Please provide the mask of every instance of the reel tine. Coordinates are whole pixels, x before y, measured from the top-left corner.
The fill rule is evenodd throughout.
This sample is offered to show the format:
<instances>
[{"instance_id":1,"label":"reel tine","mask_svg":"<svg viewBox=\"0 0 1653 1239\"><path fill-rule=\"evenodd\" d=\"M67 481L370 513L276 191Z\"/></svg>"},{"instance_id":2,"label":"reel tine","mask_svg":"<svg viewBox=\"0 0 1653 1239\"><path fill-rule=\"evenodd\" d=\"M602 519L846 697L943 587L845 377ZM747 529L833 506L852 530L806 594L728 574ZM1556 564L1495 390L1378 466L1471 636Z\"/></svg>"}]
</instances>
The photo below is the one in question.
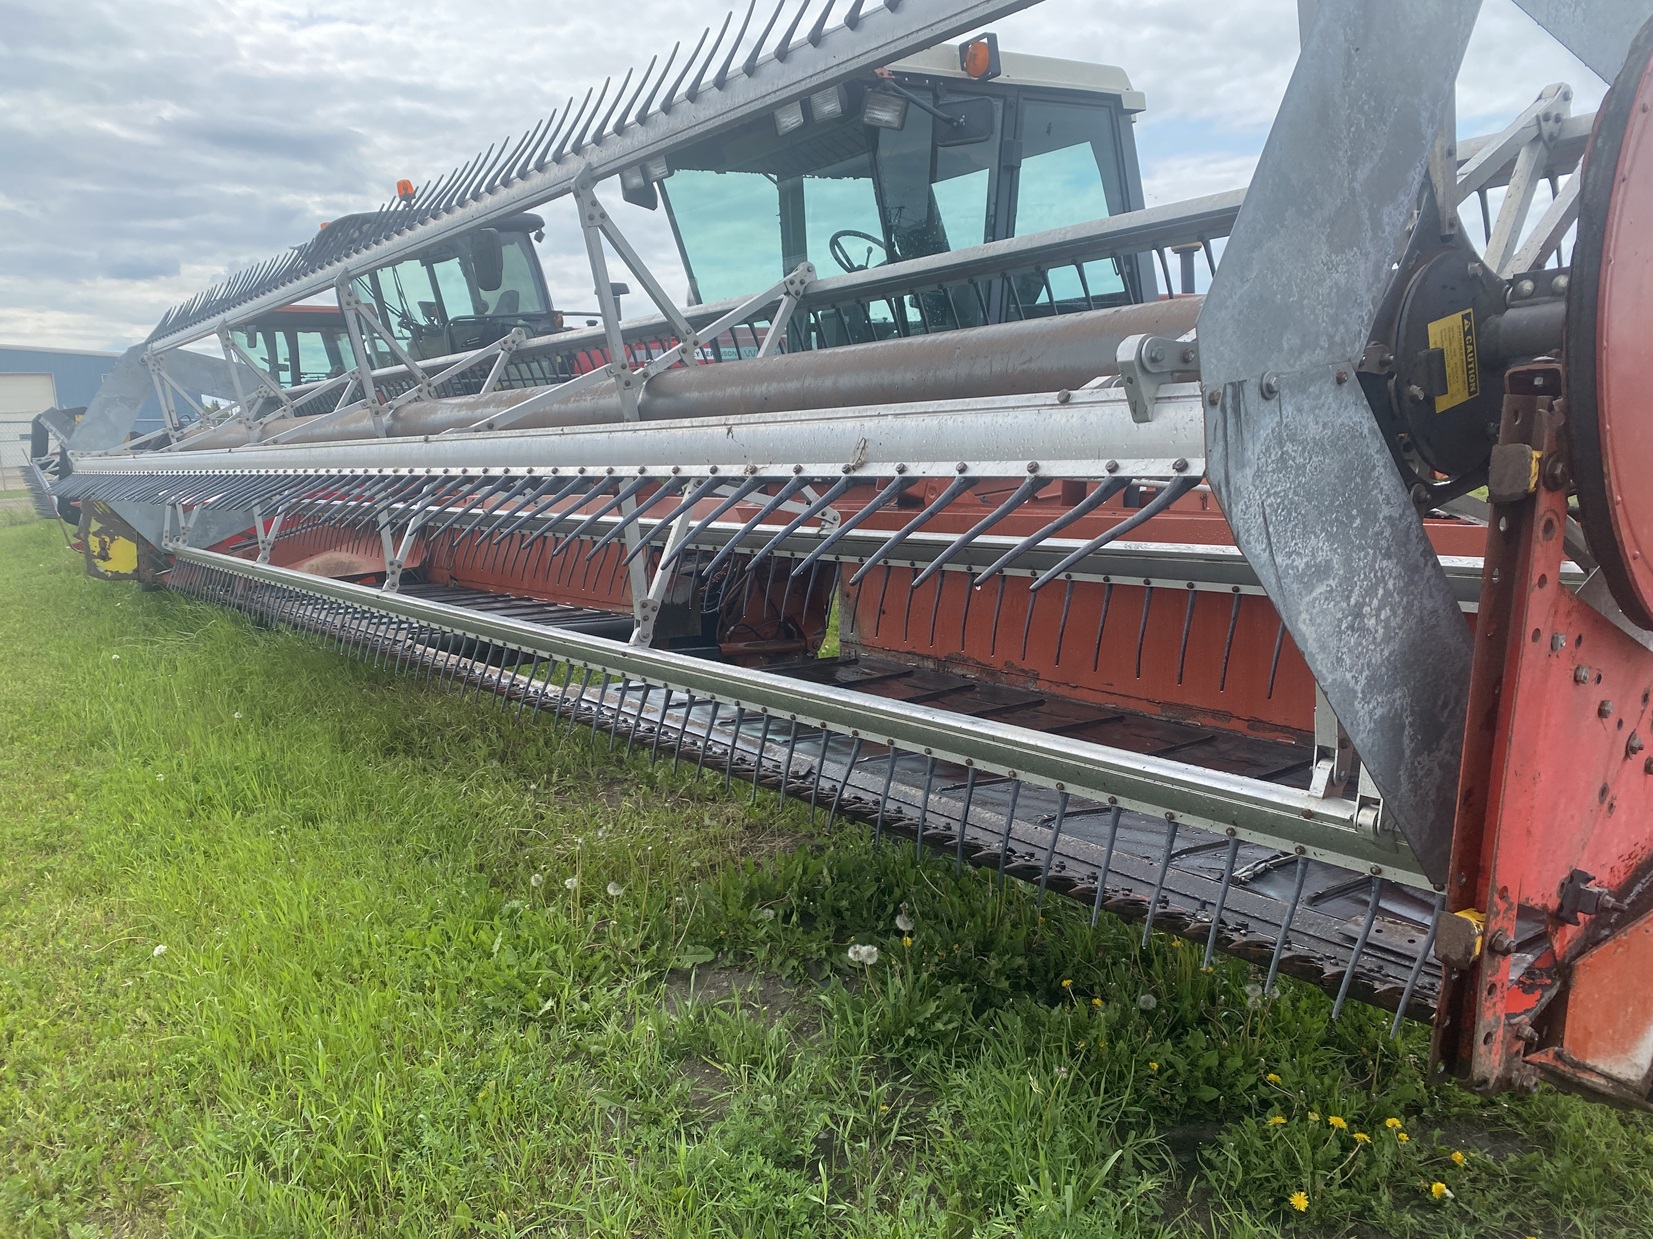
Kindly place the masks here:
<instances>
[{"instance_id":1,"label":"reel tine","mask_svg":"<svg viewBox=\"0 0 1653 1239\"><path fill-rule=\"evenodd\" d=\"M631 685L630 677L623 677L620 687L616 704L613 710L609 731L609 752L613 754L617 741L617 732L620 719L624 711L625 699Z\"/></svg>"},{"instance_id":2,"label":"reel tine","mask_svg":"<svg viewBox=\"0 0 1653 1239\"><path fill-rule=\"evenodd\" d=\"M747 496L765 484L767 480L760 477L747 478L707 516L699 522L679 544L662 558L660 567L664 568L677 561L685 548L723 514Z\"/></svg>"},{"instance_id":3,"label":"reel tine","mask_svg":"<svg viewBox=\"0 0 1653 1239\"><path fill-rule=\"evenodd\" d=\"M678 92L695 63L710 31L708 26L703 31L694 48L686 59L681 71L671 87L660 100L659 110L662 115L668 115L679 99Z\"/></svg>"},{"instance_id":4,"label":"reel tine","mask_svg":"<svg viewBox=\"0 0 1653 1239\"><path fill-rule=\"evenodd\" d=\"M765 710L759 738L757 757L754 763L752 787L751 803L755 805L757 801L758 792L763 760L766 755L767 744L773 721L772 716Z\"/></svg>"},{"instance_id":5,"label":"reel tine","mask_svg":"<svg viewBox=\"0 0 1653 1239\"><path fill-rule=\"evenodd\" d=\"M1116 805L1111 808L1108 836L1104 851L1103 863L1096 879L1097 886L1091 914L1090 925L1094 929L1098 923L1105 896L1105 884L1111 868L1111 863L1123 810L1121 806Z\"/></svg>"},{"instance_id":6,"label":"reel tine","mask_svg":"<svg viewBox=\"0 0 1653 1239\"><path fill-rule=\"evenodd\" d=\"M789 787L798 734L798 723L793 719L788 726L788 735L779 792L779 806L784 807Z\"/></svg>"},{"instance_id":7,"label":"reel tine","mask_svg":"<svg viewBox=\"0 0 1653 1239\"><path fill-rule=\"evenodd\" d=\"M789 481L772 497L725 543L705 569L707 574L713 573L729 555L733 554L744 539L777 509L807 484L809 479L795 477ZM755 563L755 556L748 564L749 571Z\"/></svg>"},{"instance_id":8,"label":"reel tine","mask_svg":"<svg viewBox=\"0 0 1653 1239\"><path fill-rule=\"evenodd\" d=\"M695 770L695 777L697 782L702 778L707 756L710 749L712 736L716 726L721 709L721 702L714 699L706 730L699 747Z\"/></svg>"},{"instance_id":9,"label":"reel tine","mask_svg":"<svg viewBox=\"0 0 1653 1239\"><path fill-rule=\"evenodd\" d=\"M807 568L813 568L814 564L848 534L890 502L898 497L918 479L898 474L865 507L845 521L818 547L793 568L791 575L796 577Z\"/></svg>"},{"instance_id":10,"label":"reel tine","mask_svg":"<svg viewBox=\"0 0 1653 1239\"><path fill-rule=\"evenodd\" d=\"M972 764L968 769L959 824L955 862L955 875L961 875L965 856L968 823L977 777L977 768Z\"/></svg>"},{"instance_id":11,"label":"reel tine","mask_svg":"<svg viewBox=\"0 0 1653 1239\"><path fill-rule=\"evenodd\" d=\"M645 549L659 533L684 513L689 511L704 497L709 494L726 479L712 476L702 482L666 516L652 526L649 531L641 536L636 546L630 550L623 562L627 564Z\"/></svg>"},{"instance_id":12,"label":"reel tine","mask_svg":"<svg viewBox=\"0 0 1653 1239\"><path fill-rule=\"evenodd\" d=\"M622 538L630 527L637 522L652 507L663 500L680 494L687 482L679 479L671 481L660 487L647 499L636 507L600 539L586 555L586 559L590 560L604 548Z\"/></svg>"},{"instance_id":13,"label":"reel tine","mask_svg":"<svg viewBox=\"0 0 1653 1239\"><path fill-rule=\"evenodd\" d=\"M738 746L738 740L745 716L745 708L737 704L724 771L723 791L726 793L730 790L734 760Z\"/></svg>"},{"instance_id":14,"label":"reel tine","mask_svg":"<svg viewBox=\"0 0 1653 1239\"><path fill-rule=\"evenodd\" d=\"M1232 602L1221 666L1219 681L1219 693L1226 692L1226 680L1240 611L1242 596L1238 586L1233 587Z\"/></svg>"},{"instance_id":15,"label":"reel tine","mask_svg":"<svg viewBox=\"0 0 1653 1239\"><path fill-rule=\"evenodd\" d=\"M843 775L834 794L826 823L826 829L830 831L834 823L835 817L855 767L858 762L863 745L863 738L856 734L853 739L849 758L845 766Z\"/></svg>"},{"instance_id":16,"label":"reel tine","mask_svg":"<svg viewBox=\"0 0 1653 1239\"><path fill-rule=\"evenodd\" d=\"M1049 876L1057 845L1067 813L1069 798L1067 790L1058 793L1058 806L1042 866L1036 901L1036 908L1041 906L1046 892Z\"/></svg>"},{"instance_id":17,"label":"reel tine","mask_svg":"<svg viewBox=\"0 0 1653 1239\"><path fill-rule=\"evenodd\" d=\"M555 480L544 478L530 479L533 487L531 493L522 496L515 512L511 514L513 519L500 521L490 536L489 545L496 546L515 528L518 521L547 491L555 486Z\"/></svg>"},{"instance_id":18,"label":"reel tine","mask_svg":"<svg viewBox=\"0 0 1653 1239\"><path fill-rule=\"evenodd\" d=\"M755 10L756 0L749 0L748 9L734 39L729 48L725 58L713 80L714 88L720 90L724 87L733 61Z\"/></svg>"},{"instance_id":19,"label":"reel tine","mask_svg":"<svg viewBox=\"0 0 1653 1239\"><path fill-rule=\"evenodd\" d=\"M763 47L775 23L780 16L785 4L785 0L778 0L776 7L760 33L756 42L743 63L742 69L745 76L751 76L761 56Z\"/></svg>"},{"instance_id":20,"label":"reel tine","mask_svg":"<svg viewBox=\"0 0 1653 1239\"><path fill-rule=\"evenodd\" d=\"M966 548L1029 499L1048 480L1032 474L1007 498L990 513L953 541L911 583L915 590Z\"/></svg>"},{"instance_id":21,"label":"reel tine","mask_svg":"<svg viewBox=\"0 0 1653 1239\"><path fill-rule=\"evenodd\" d=\"M1307 856L1299 854L1297 858L1297 868L1293 891L1272 954L1264 985L1264 996L1272 994L1278 970L1284 951L1290 927L1295 918L1301 899L1309 864Z\"/></svg>"},{"instance_id":22,"label":"reel tine","mask_svg":"<svg viewBox=\"0 0 1653 1239\"><path fill-rule=\"evenodd\" d=\"M821 745L817 755L813 779L811 781L810 806L810 824L812 829L815 823L820 786L825 772L826 757L830 744L835 737L831 730L823 728L821 735Z\"/></svg>"},{"instance_id":23,"label":"reel tine","mask_svg":"<svg viewBox=\"0 0 1653 1239\"><path fill-rule=\"evenodd\" d=\"M645 120L660 88L669 74L677 54L681 47L681 42L677 42L668 56L659 76L655 81L641 107L633 117L632 124L640 124Z\"/></svg>"},{"instance_id":24,"label":"reel tine","mask_svg":"<svg viewBox=\"0 0 1653 1239\"><path fill-rule=\"evenodd\" d=\"M1055 656L1055 665L1059 666L1061 655L1065 640L1065 633L1074 590L1074 582L1070 577L1066 583L1058 631Z\"/></svg>"},{"instance_id":25,"label":"reel tine","mask_svg":"<svg viewBox=\"0 0 1653 1239\"><path fill-rule=\"evenodd\" d=\"M896 766L899 759L899 750L892 744L889 750L887 768L878 806L874 829L874 844L875 848L881 841L883 828Z\"/></svg>"},{"instance_id":26,"label":"reel tine","mask_svg":"<svg viewBox=\"0 0 1653 1239\"><path fill-rule=\"evenodd\" d=\"M1126 489L1132 479L1121 477L1110 477L1101 483L1081 502L1034 533L1024 538L976 577L975 584L979 586L1009 566L1039 544L1089 513L1113 496Z\"/></svg>"},{"instance_id":27,"label":"reel tine","mask_svg":"<svg viewBox=\"0 0 1653 1239\"><path fill-rule=\"evenodd\" d=\"M1138 527L1170 506L1200 483L1201 478L1197 476L1182 476L1172 480L1150 501L1135 513L1073 552L1032 582L1030 589L1037 591L1077 563L1104 546Z\"/></svg>"},{"instance_id":28,"label":"reel tine","mask_svg":"<svg viewBox=\"0 0 1653 1239\"><path fill-rule=\"evenodd\" d=\"M672 770L673 775L678 771L687 734L689 725L697 699L694 694L690 693L687 698L673 753Z\"/></svg>"},{"instance_id":29,"label":"reel tine","mask_svg":"<svg viewBox=\"0 0 1653 1239\"><path fill-rule=\"evenodd\" d=\"M726 14L726 16L715 40L683 96L686 101L692 103L696 101L706 74L716 57L733 17L733 10Z\"/></svg>"},{"instance_id":30,"label":"reel tine","mask_svg":"<svg viewBox=\"0 0 1653 1239\"><path fill-rule=\"evenodd\" d=\"M777 63L784 63L790 54L792 39L802 20L808 8L810 0L800 0L800 5L790 24L777 43L773 54Z\"/></svg>"},{"instance_id":31,"label":"reel tine","mask_svg":"<svg viewBox=\"0 0 1653 1239\"><path fill-rule=\"evenodd\" d=\"M1141 941L1143 947L1147 946L1174 852L1179 823L1174 817L1167 824L1167 835L1166 844L1152 896L1148 908Z\"/></svg>"},{"instance_id":32,"label":"reel tine","mask_svg":"<svg viewBox=\"0 0 1653 1239\"><path fill-rule=\"evenodd\" d=\"M1016 809L1022 785L1020 779L1012 781L1005 814L1004 829L1001 841L997 871L997 884L1002 891L1006 880L1006 871L1010 843L1013 831Z\"/></svg>"},{"instance_id":33,"label":"reel tine","mask_svg":"<svg viewBox=\"0 0 1653 1239\"><path fill-rule=\"evenodd\" d=\"M665 697L659 715L659 719L654 731L650 748L650 764L657 760L660 741L666 727L666 717L671 709L673 690L667 686L665 690Z\"/></svg>"},{"instance_id":34,"label":"reel tine","mask_svg":"<svg viewBox=\"0 0 1653 1239\"><path fill-rule=\"evenodd\" d=\"M1206 945L1202 968L1209 969L1212 965L1219 930L1228 895L1232 885L1240 840L1230 827L1225 862L1225 867L1212 917L1212 922Z\"/></svg>"},{"instance_id":35,"label":"reel tine","mask_svg":"<svg viewBox=\"0 0 1653 1239\"><path fill-rule=\"evenodd\" d=\"M1199 592L1190 586L1188 593L1188 599L1185 609L1185 615L1179 652L1176 682L1179 686L1183 684L1186 655L1196 600Z\"/></svg>"},{"instance_id":36,"label":"reel tine","mask_svg":"<svg viewBox=\"0 0 1653 1239\"><path fill-rule=\"evenodd\" d=\"M659 58L657 54L652 56L649 64L639 79L631 97L619 111L614 132L618 134L624 132L629 123L628 118L646 86Z\"/></svg>"},{"instance_id":37,"label":"reel tine","mask_svg":"<svg viewBox=\"0 0 1653 1239\"><path fill-rule=\"evenodd\" d=\"M566 537L565 541L571 543L579 538L600 519L632 497L651 480L645 477L635 479L619 488L617 492L595 511L584 518ZM587 553L586 560L591 559L591 554Z\"/></svg>"},{"instance_id":38,"label":"reel tine","mask_svg":"<svg viewBox=\"0 0 1653 1239\"><path fill-rule=\"evenodd\" d=\"M1380 906L1382 878L1374 874L1371 878L1371 891L1365 918L1360 931L1353 946L1347 966L1335 1000L1331 1016L1332 1020L1338 1019L1352 984L1358 963L1369 939Z\"/></svg>"},{"instance_id":39,"label":"reel tine","mask_svg":"<svg viewBox=\"0 0 1653 1239\"><path fill-rule=\"evenodd\" d=\"M957 477L928 505L874 552L851 579L850 584L855 584L877 564L884 560L912 534L966 490L974 486L978 479L961 475Z\"/></svg>"},{"instance_id":40,"label":"reel tine","mask_svg":"<svg viewBox=\"0 0 1653 1239\"><path fill-rule=\"evenodd\" d=\"M1396 1011L1395 1017L1390 1030L1391 1039L1398 1037L1404 1017L1420 978L1426 961L1432 951L1435 942L1438 920L1445 907L1445 892L1436 895L1428 931L1423 943L1415 959Z\"/></svg>"},{"instance_id":41,"label":"reel tine","mask_svg":"<svg viewBox=\"0 0 1653 1239\"><path fill-rule=\"evenodd\" d=\"M927 760L924 782L919 805L919 815L915 837L915 863L922 860L923 835L927 819L937 760L932 754Z\"/></svg>"}]
</instances>

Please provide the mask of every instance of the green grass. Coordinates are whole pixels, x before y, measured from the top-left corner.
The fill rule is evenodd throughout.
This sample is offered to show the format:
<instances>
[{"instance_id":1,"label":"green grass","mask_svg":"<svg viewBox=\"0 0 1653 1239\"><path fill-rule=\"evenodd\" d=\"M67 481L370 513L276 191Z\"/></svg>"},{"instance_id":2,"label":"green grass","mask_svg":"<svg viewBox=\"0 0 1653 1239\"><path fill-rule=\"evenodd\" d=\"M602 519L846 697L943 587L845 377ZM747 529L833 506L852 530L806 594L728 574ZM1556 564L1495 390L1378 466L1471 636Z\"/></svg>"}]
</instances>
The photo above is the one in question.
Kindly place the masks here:
<instances>
[{"instance_id":1,"label":"green grass","mask_svg":"<svg viewBox=\"0 0 1653 1239\"><path fill-rule=\"evenodd\" d=\"M1384 1015L1354 1008L1334 1026L1323 996L1289 982L1278 1000L1253 1001L1254 973L1234 960L1202 973L1196 948L1164 939L1140 951L1135 930L1056 900L1039 915L1030 890L871 843L860 827L810 832L805 807L739 794L555 729L416 687L173 595L87 581L49 523L0 533L0 1042L0 1236L670 1236L1653 1235L1653 1124L1555 1093L1487 1101L1425 1085L1422 1030L1389 1043ZM881 948L875 966L850 965L852 942Z\"/></svg>"}]
</instances>

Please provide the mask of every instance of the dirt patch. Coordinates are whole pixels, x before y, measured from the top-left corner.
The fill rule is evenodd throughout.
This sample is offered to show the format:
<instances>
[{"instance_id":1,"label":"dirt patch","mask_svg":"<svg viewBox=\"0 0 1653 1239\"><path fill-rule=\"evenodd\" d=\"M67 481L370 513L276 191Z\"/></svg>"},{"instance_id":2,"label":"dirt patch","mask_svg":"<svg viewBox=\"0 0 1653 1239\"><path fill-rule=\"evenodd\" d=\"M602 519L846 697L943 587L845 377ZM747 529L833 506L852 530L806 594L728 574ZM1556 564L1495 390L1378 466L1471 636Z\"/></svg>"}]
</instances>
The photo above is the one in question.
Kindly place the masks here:
<instances>
[{"instance_id":1,"label":"dirt patch","mask_svg":"<svg viewBox=\"0 0 1653 1239\"><path fill-rule=\"evenodd\" d=\"M771 1026L798 1007L800 996L788 983L773 975L757 974L741 968L716 965L706 965L691 969L676 969L667 974L662 1004L667 1015L680 1016L693 1004L715 1005L729 1002L761 1014Z\"/></svg>"},{"instance_id":2,"label":"dirt patch","mask_svg":"<svg viewBox=\"0 0 1653 1239\"><path fill-rule=\"evenodd\" d=\"M1497 1161L1504 1161L1540 1152L1539 1148L1520 1133L1509 1129L1492 1129L1477 1127L1458 1120L1450 1120L1438 1132L1440 1142L1448 1147L1477 1153Z\"/></svg>"}]
</instances>

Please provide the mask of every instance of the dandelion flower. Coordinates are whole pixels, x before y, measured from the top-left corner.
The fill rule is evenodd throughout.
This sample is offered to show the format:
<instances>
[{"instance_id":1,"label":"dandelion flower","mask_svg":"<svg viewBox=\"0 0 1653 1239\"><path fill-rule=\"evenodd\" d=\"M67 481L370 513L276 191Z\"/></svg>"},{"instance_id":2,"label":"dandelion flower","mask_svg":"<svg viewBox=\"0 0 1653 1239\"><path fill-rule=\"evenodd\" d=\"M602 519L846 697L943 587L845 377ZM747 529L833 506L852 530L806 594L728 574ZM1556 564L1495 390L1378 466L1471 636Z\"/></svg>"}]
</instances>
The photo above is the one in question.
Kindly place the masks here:
<instances>
[{"instance_id":1,"label":"dandelion flower","mask_svg":"<svg viewBox=\"0 0 1653 1239\"><path fill-rule=\"evenodd\" d=\"M1268 1118L1267 1125L1272 1126L1286 1125L1287 1120L1284 1116L1276 1114Z\"/></svg>"},{"instance_id":2,"label":"dandelion flower","mask_svg":"<svg viewBox=\"0 0 1653 1239\"><path fill-rule=\"evenodd\" d=\"M1409 1135L1403 1131L1397 1133L1397 1141L1402 1144L1408 1143L1410 1139Z\"/></svg>"},{"instance_id":3,"label":"dandelion flower","mask_svg":"<svg viewBox=\"0 0 1653 1239\"><path fill-rule=\"evenodd\" d=\"M1345 1130L1347 1126L1346 1120L1340 1116L1336 1115L1328 1116L1328 1123L1330 1127L1339 1130Z\"/></svg>"},{"instance_id":4,"label":"dandelion flower","mask_svg":"<svg viewBox=\"0 0 1653 1239\"><path fill-rule=\"evenodd\" d=\"M1086 1043L1083 1039L1076 1042L1076 1049L1082 1050L1086 1048Z\"/></svg>"},{"instance_id":5,"label":"dandelion flower","mask_svg":"<svg viewBox=\"0 0 1653 1239\"><path fill-rule=\"evenodd\" d=\"M895 924L898 930L906 934L910 934L915 927L915 923L911 917L905 912L900 912L895 919Z\"/></svg>"},{"instance_id":6,"label":"dandelion flower","mask_svg":"<svg viewBox=\"0 0 1653 1239\"><path fill-rule=\"evenodd\" d=\"M1158 1004L1157 998L1151 994L1145 993L1138 997L1137 1004L1139 1009L1145 1012L1154 1010Z\"/></svg>"},{"instance_id":7,"label":"dandelion flower","mask_svg":"<svg viewBox=\"0 0 1653 1239\"><path fill-rule=\"evenodd\" d=\"M620 884L611 880L607 885L606 890L608 895L612 898L617 898L623 894L625 888Z\"/></svg>"},{"instance_id":8,"label":"dandelion flower","mask_svg":"<svg viewBox=\"0 0 1653 1239\"><path fill-rule=\"evenodd\" d=\"M1435 1200L1450 1199L1454 1198L1454 1194L1446 1184L1437 1180L1431 1184L1430 1191Z\"/></svg>"},{"instance_id":9,"label":"dandelion flower","mask_svg":"<svg viewBox=\"0 0 1653 1239\"><path fill-rule=\"evenodd\" d=\"M1451 1155L1451 1161L1456 1165L1462 1167L1467 1161L1465 1154L1460 1151L1454 1151Z\"/></svg>"},{"instance_id":10,"label":"dandelion flower","mask_svg":"<svg viewBox=\"0 0 1653 1239\"><path fill-rule=\"evenodd\" d=\"M1364 1132L1357 1131L1353 1133L1353 1139L1360 1144L1369 1144L1371 1139L1368 1134Z\"/></svg>"},{"instance_id":11,"label":"dandelion flower","mask_svg":"<svg viewBox=\"0 0 1653 1239\"><path fill-rule=\"evenodd\" d=\"M1103 1005L1102 999L1099 997L1093 997L1091 1000L1091 1005L1095 1008L1100 1009Z\"/></svg>"},{"instance_id":12,"label":"dandelion flower","mask_svg":"<svg viewBox=\"0 0 1653 1239\"><path fill-rule=\"evenodd\" d=\"M904 948L910 949L914 940L909 936L903 936L902 940L902 944Z\"/></svg>"},{"instance_id":13,"label":"dandelion flower","mask_svg":"<svg viewBox=\"0 0 1653 1239\"><path fill-rule=\"evenodd\" d=\"M1308 1113L1308 1118L1313 1121L1318 1121L1321 1117L1318 1112L1311 1110Z\"/></svg>"},{"instance_id":14,"label":"dandelion flower","mask_svg":"<svg viewBox=\"0 0 1653 1239\"><path fill-rule=\"evenodd\" d=\"M1402 1120L1396 1117L1390 1117L1385 1120L1384 1125L1387 1129L1396 1130L1402 1128Z\"/></svg>"},{"instance_id":15,"label":"dandelion flower","mask_svg":"<svg viewBox=\"0 0 1653 1239\"><path fill-rule=\"evenodd\" d=\"M1060 985L1065 989L1071 990L1074 982L1070 979L1063 979Z\"/></svg>"},{"instance_id":16,"label":"dandelion flower","mask_svg":"<svg viewBox=\"0 0 1653 1239\"><path fill-rule=\"evenodd\" d=\"M544 874L537 872L531 875L529 881L532 888L540 888L544 882Z\"/></svg>"},{"instance_id":17,"label":"dandelion flower","mask_svg":"<svg viewBox=\"0 0 1653 1239\"><path fill-rule=\"evenodd\" d=\"M165 944L157 944L152 951L152 957L159 957L165 954L168 949Z\"/></svg>"},{"instance_id":18,"label":"dandelion flower","mask_svg":"<svg viewBox=\"0 0 1653 1239\"><path fill-rule=\"evenodd\" d=\"M1279 1074L1270 1072L1265 1077L1266 1082L1272 1085L1281 1085L1283 1081Z\"/></svg>"},{"instance_id":19,"label":"dandelion flower","mask_svg":"<svg viewBox=\"0 0 1653 1239\"><path fill-rule=\"evenodd\" d=\"M1296 1191L1288 1198L1288 1202L1293 1209L1299 1212L1306 1212L1309 1205L1309 1199L1306 1193L1302 1191Z\"/></svg>"},{"instance_id":20,"label":"dandelion flower","mask_svg":"<svg viewBox=\"0 0 1653 1239\"><path fill-rule=\"evenodd\" d=\"M880 1112L886 1112L889 1110L889 1106L886 1104L880 1104Z\"/></svg>"},{"instance_id":21,"label":"dandelion flower","mask_svg":"<svg viewBox=\"0 0 1653 1239\"><path fill-rule=\"evenodd\" d=\"M1157 1061L1151 1061L1147 1064L1150 1070L1156 1072L1159 1070L1159 1065Z\"/></svg>"},{"instance_id":22,"label":"dandelion flower","mask_svg":"<svg viewBox=\"0 0 1653 1239\"><path fill-rule=\"evenodd\" d=\"M578 888L578 878L572 876L565 879L563 883L566 889L572 891Z\"/></svg>"},{"instance_id":23,"label":"dandelion flower","mask_svg":"<svg viewBox=\"0 0 1653 1239\"><path fill-rule=\"evenodd\" d=\"M871 966L877 962L879 954L878 948L870 944L854 944L849 947L847 953L850 962L866 966Z\"/></svg>"}]
</instances>

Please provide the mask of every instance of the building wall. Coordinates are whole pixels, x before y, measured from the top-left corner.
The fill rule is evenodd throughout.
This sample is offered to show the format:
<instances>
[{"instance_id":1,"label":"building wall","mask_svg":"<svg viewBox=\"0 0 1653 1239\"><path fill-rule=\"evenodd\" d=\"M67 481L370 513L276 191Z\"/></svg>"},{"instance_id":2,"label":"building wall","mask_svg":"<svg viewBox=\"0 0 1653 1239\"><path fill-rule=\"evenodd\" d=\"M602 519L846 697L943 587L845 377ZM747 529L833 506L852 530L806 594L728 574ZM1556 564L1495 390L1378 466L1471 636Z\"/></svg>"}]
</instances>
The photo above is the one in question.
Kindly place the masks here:
<instances>
[{"instance_id":1,"label":"building wall","mask_svg":"<svg viewBox=\"0 0 1653 1239\"><path fill-rule=\"evenodd\" d=\"M49 407L76 408L90 404L118 355L114 353L10 346L0 345L0 490L13 490L23 486L20 471L26 461L29 425L35 415ZM137 433L160 426L160 414L157 402L152 397L141 412Z\"/></svg>"}]
</instances>

